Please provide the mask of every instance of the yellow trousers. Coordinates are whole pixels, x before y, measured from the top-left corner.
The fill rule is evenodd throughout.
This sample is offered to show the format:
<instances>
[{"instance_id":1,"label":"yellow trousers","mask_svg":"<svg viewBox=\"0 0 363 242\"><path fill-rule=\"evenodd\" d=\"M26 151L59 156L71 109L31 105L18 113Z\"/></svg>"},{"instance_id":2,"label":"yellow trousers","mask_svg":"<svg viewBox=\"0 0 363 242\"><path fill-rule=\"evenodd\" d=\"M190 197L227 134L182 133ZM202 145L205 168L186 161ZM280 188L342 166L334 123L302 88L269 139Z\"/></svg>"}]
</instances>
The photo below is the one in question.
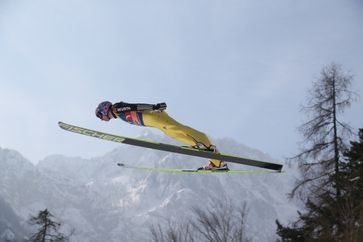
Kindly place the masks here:
<instances>
[{"instance_id":1,"label":"yellow trousers","mask_svg":"<svg viewBox=\"0 0 363 242\"><path fill-rule=\"evenodd\" d=\"M143 117L143 121L145 126L157 128L163 132L168 136L185 144L192 146L197 145L198 142L208 147L212 145L210 141L207 136L203 133L190 127L189 127L178 122L172 118L164 111L160 112L144 111L142 115ZM209 159L215 166L219 167L221 162L220 160Z\"/></svg>"}]
</instances>

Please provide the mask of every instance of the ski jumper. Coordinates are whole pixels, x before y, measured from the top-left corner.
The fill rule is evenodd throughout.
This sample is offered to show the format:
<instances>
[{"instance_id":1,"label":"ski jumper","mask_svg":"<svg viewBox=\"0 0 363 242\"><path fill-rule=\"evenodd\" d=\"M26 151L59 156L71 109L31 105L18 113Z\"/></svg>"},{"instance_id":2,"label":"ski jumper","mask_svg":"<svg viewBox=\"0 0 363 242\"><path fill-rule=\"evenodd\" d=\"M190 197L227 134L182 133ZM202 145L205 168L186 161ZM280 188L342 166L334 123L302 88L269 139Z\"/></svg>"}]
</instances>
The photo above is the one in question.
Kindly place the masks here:
<instances>
[{"instance_id":1,"label":"ski jumper","mask_svg":"<svg viewBox=\"0 0 363 242\"><path fill-rule=\"evenodd\" d=\"M153 105L149 104L133 104L122 102L120 102L113 105L117 109L116 115L123 120L131 124L141 126L151 127L159 129L163 132L168 136L185 144L191 146L195 146L197 147L201 144L207 148L212 146L211 142L205 134L199 131L188 126L182 124L178 122L172 118L164 111L153 111ZM215 166L219 167L221 162L220 160L209 159Z\"/></svg>"}]
</instances>

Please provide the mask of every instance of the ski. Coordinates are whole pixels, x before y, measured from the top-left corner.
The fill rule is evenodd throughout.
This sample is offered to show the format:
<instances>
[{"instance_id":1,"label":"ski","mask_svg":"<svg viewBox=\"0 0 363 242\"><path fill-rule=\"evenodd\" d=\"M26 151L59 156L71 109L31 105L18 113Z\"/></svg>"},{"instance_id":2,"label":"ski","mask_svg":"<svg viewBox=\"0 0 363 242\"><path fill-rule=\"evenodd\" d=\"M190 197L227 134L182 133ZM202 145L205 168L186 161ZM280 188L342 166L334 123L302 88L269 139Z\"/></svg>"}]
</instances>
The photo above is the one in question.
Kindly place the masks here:
<instances>
[{"instance_id":1,"label":"ski","mask_svg":"<svg viewBox=\"0 0 363 242\"><path fill-rule=\"evenodd\" d=\"M122 163L117 163L118 166L123 168L141 171L147 172L151 172L172 173L208 173L206 174L215 173L221 173L242 174L258 174L273 173L277 173L278 171L255 170L237 170L233 169L227 170L208 170L188 169L168 168L147 167L143 166L135 166L129 165Z\"/></svg>"},{"instance_id":2,"label":"ski","mask_svg":"<svg viewBox=\"0 0 363 242\"><path fill-rule=\"evenodd\" d=\"M258 167L281 172L283 166L279 164L256 160L222 153L218 154L198 149L180 146L161 143L132 138L116 135L106 133L85 128L69 124L62 122L58 122L59 127L65 130L83 135L105 140L136 146L153 149L170 152L193 156L205 158L210 159L216 159L240 164L245 165Z\"/></svg>"}]
</instances>

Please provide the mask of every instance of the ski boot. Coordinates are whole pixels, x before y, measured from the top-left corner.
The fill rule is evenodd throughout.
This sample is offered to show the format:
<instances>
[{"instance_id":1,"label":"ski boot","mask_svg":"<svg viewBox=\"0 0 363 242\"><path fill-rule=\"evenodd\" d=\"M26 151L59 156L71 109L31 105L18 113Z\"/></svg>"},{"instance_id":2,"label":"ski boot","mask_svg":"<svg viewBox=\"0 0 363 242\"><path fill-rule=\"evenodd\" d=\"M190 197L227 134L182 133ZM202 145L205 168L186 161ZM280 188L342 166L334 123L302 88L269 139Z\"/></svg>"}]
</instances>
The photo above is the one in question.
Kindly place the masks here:
<instances>
[{"instance_id":1,"label":"ski boot","mask_svg":"<svg viewBox=\"0 0 363 242\"><path fill-rule=\"evenodd\" d=\"M225 161L221 161L220 164L220 166L217 166L215 165L211 162L205 166L199 168L196 170L206 170L223 171L228 171L229 169L227 163Z\"/></svg>"}]
</instances>

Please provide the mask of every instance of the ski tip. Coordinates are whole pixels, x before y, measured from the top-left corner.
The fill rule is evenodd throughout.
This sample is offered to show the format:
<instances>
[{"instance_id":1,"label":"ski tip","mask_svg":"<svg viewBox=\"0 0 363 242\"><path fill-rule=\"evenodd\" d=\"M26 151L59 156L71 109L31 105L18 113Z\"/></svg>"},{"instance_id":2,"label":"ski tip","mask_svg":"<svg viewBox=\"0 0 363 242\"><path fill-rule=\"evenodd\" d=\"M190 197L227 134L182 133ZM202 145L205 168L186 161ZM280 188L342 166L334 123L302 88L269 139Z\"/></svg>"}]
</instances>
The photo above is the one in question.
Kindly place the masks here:
<instances>
[{"instance_id":1,"label":"ski tip","mask_svg":"<svg viewBox=\"0 0 363 242\"><path fill-rule=\"evenodd\" d=\"M64 127L65 123L61 121L58 121L58 126L62 128Z\"/></svg>"}]
</instances>

